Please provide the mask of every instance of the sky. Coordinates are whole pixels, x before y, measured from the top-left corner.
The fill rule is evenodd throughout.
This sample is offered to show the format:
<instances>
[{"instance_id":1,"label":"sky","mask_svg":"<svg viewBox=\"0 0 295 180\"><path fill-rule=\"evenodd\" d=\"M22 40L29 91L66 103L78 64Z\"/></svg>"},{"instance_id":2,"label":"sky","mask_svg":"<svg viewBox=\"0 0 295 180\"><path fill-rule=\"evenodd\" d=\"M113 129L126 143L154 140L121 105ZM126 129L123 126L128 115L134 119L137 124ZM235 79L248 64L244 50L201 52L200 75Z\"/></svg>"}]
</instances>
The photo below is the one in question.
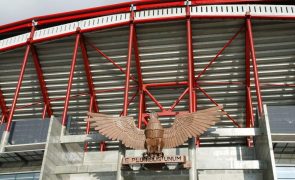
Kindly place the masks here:
<instances>
[{"instance_id":1,"label":"sky","mask_svg":"<svg viewBox=\"0 0 295 180\"><path fill-rule=\"evenodd\" d=\"M0 26L6 24L36 16L45 15L56 13L88 8L117 3L130 1L132 0L0 0Z\"/></svg>"}]
</instances>

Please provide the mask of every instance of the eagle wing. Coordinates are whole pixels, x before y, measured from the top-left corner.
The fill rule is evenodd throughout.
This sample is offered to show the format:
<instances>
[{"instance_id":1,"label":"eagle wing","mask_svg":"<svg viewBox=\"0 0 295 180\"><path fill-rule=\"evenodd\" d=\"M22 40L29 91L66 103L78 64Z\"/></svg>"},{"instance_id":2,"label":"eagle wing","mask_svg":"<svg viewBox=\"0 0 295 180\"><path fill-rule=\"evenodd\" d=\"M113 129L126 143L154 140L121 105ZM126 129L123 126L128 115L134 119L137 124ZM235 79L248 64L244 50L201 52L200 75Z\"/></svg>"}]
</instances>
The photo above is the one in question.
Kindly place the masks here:
<instances>
[{"instance_id":1,"label":"eagle wing","mask_svg":"<svg viewBox=\"0 0 295 180\"><path fill-rule=\"evenodd\" d=\"M204 133L207 129L214 125L215 125L216 122L220 120L220 116L223 114L219 109L218 107L214 107L207 109L198 111L193 113L181 114L176 115L174 123L170 128L165 128L164 131L164 148L172 148L181 145L189 139L187 138L197 137Z\"/></svg>"},{"instance_id":2,"label":"eagle wing","mask_svg":"<svg viewBox=\"0 0 295 180\"><path fill-rule=\"evenodd\" d=\"M98 113L87 113L90 117L84 120L90 122L90 126L95 128L94 129L98 131L99 131L99 133L113 140L120 140L127 147L129 147L135 149L144 149L145 137L144 130L141 130L136 127L134 122L134 118L132 117L125 116L119 117L114 117L109 115Z\"/></svg>"}]
</instances>

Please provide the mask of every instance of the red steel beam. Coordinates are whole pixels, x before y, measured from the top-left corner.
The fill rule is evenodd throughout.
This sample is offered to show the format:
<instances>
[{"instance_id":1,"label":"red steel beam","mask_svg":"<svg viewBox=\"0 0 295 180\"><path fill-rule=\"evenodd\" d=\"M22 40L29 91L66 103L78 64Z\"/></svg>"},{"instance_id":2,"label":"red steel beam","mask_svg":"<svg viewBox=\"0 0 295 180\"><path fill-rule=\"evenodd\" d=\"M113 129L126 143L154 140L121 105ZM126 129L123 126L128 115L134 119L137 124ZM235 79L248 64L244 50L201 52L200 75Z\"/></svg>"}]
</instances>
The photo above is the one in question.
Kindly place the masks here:
<instances>
[{"instance_id":1,"label":"red steel beam","mask_svg":"<svg viewBox=\"0 0 295 180\"><path fill-rule=\"evenodd\" d=\"M154 103L155 101L155 104L159 107L161 111L165 111L164 107L160 104L158 100L148 91L150 90L144 89L144 91L150 98Z\"/></svg>"},{"instance_id":2,"label":"red steel beam","mask_svg":"<svg viewBox=\"0 0 295 180\"><path fill-rule=\"evenodd\" d=\"M138 128L141 129L142 125L143 117L144 119L143 114L146 108L145 101L145 92L142 90L140 90L139 95L139 105L138 109L139 107L138 116Z\"/></svg>"},{"instance_id":3,"label":"red steel beam","mask_svg":"<svg viewBox=\"0 0 295 180\"><path fill-rule=\"evenodd\" d=\"M238 128L242 128L241 127L228 113L222 108L221 107L213 98L208 95L206 91L199 86L197 84L197 87L208 99L218 107L219 107L219 109L225 113L229 120L230 119Z\"/></svg>"},{"instance_id":4,"label":"red steel beam","mask_svg":"<svg viewBox=\"0 0 295 180\"><path fill-rule=\"evenodd\" d=\"M165 111L161 112L158 112L157 115L160 116L175 116L179 114L186 114L189 112L187 111L180 111L176 112L170 111ZM144 117L149 117L149 114L148 113L144 113Z\"/></svg>"},{"instance_id":5,"label":"red steel beam","mask_svg":"<svg viewBox=\"0 0 295 180\"><path fill-rule=\"evenodd\" d=\"M226 81L198 81L198 84L201 85L234 85L245 86L245 82L233 81L228 81L230 82Z\"/></svg>"},{"instance_id":6,"label":"red steel beam","mask_svg":"<svg viewBox=\"0 0 295 180\"><path fill-rule=\"evenodd\" d=\"M91 112L92 112L93 107L94 97L92 96L90 96L90 102L88 111ZM86 127L86 134L89 134L90 132L90 122L87 122ZM88 143L87 141L84 145L84 151L87 152L88 150ZM90 116L87 117L90 118Z\"/></svg>"},{"instance_id":7,"label":"red steel beam","mask_svg":"<svg viewBox=\"0 0 295 180\"><path fill-rule=\"evenodd\" d=\"M80 46L82 54L84 67L85 72L87 80L90 97L90 103L89 110L91 113L93 108L93 112L98 113L99 111L98 105L96 100L97 98L95 93L95 89L92 76L89 59L88 57L87 50L83 36L81 36L80 39ZM86 129L86 134L89 134L90 132L90 122L87 122ZM106 143L102 142L100 144L100 151L104 151L105 149L105 144ZM87 151L88 151L88 144L87 142L84 146L84 150Z\"/></svg>"},{"instance_id":8,"label":"red steel beam","mask_svg":"<svg viewBox=\"0 0 295 180\"><path fill-rule=\"evenodd\" d=\"M43 101L39 101L41 100L31 103L26 104L21 106L17 106L16 109L17 110L25 108L36 105L39 105L43 103ZM110 92L123 90L126 88L113 88L111 89L101 90L97 90L94 92L99 93ZM84 92L80 93L72 95L71 96L70 98L77 98L83 96L89 96L89 93L87 92ZM65 97L60 97L58 98L54 98L50 99L50 102L61 100L65 100L67 98ZM130 86L130 90L131 89L137 88L137 86Z\"/></svg>"},{"instance_id":9,"label":"red steel beam","mask_svg":"<svg viewBox=\"0 0 295 180\"><path fill-rule=\"evenodd\" d=\"M194 61L193 48L192 31L191 22L190 7L188 3L186 6L186 20L187 40L187 45L188 69L188 84L189 104L189 112L191 113L197 111L196 89L195 88L196 83L194 69ZM192 140L194 144L196 143L199 147L200 143L199 137L197 137L197 141L194 137ZM195 166L192 167L195 168ZM189 2L188 0L187 3Z\"/></svg>"},{"instance_id":10,"label":"red steel beam","mask_svg":"<svg viewBox=\"0 0 295 180\"><path fill-rule=\"evenodd\" d=\"M235 33L234 36L231 37L231 38L223 47L217 54L209 63L203 70L204 71L200 72L196 78L196 82L202 75L203 74L204 74L207 70L217 59L223 52L232 42L240 33L244 28L244 26L243 26L238 30L239 31Z\"/></svg>"},{"instance_id":11,"label":"red steel beam","mask_svg":"<svg viewBox=\"0 0 295 180\"><path fill-rule=\"evenodd\" d=\"M249 39L248 31L246 28L245 35L245 67L246 73L245 71L246 77L245 83L246 81L246 127L254 127L254 119L252 103L251 90L251 86L250 88L251 83L250 78L250 56Z\"/></svg>"},{"instance_id":12,"label":"red steel beam","mask_svg":"<svg viewBox=\"0 0 295 180\"><path fill-rule=\"evenodd\" d=\"M187 45L188 67L188 80L189 106L189 112L195 112L196 110L196 99L195 91L194 86L195 88L194 75L194 62L193 51L192 32L190 14L190 7L188 6L186 6L186 11L187 17L186 21L187 37Z\"/></svg>"},{"instance_id":13,"label":"red steel beam","mask_svg":"<svg viewBox=\"0 0 295 180\"><path fill-rule=\"evenodd\" d=\"M245 77L246 77L245 81L246 87L245 85L246 91L246 127L250 128L253 127L254 127L254 119L252 103L251 88L251 84L250 77L251 79L250 70L250 55L249 40L248 29L246 29L245 32L245 72ZM251 136L246 138L248 147L253 147L254 143L253 142L253 136L252 138ZM246 22L245 25L246 26L247 26Z\"/></svg>"},{"instance_id":14,"label":"red steel beam","mask_svg":"<svg viewBox=\"0 0 295 180\"><path fill-rule=\"evenodd\" d=\"M90 96L90 102L88 111L91 112L93 112L93 108L94 106L93 105L95 100L94 96ZM86 134L89 134L90 132L90 122L87 122L86 129Z\"/></svg>"},{"instance_id":15,"label":"red steel beam","mask_svg":"<svg viewBox=\"0 0 295 180\"><path fill-rule=\"evenodd\" d=\"M131 60L132 58L132 50L134 34L134 25L131 21L129 28L129 34L128 49L128 53L126 67L126 74L125 85L124 96L123 113L122 115L125 116L127 116L128 112L128 96L129 94L130 78Z\"/></svg>"},{"instance_id":16,"label":"red steel beam","mask_svg":"<svg viewBox=\"0 0 295 180\"><path fill-rule=\"evenodd\" d=\"M260 85L258 71L256 59L256 55L255 50L253 37L252 28L251 20L249 16L246 18L247 30L247 31L249 39L249 43L251 54L252 61L253 71L255 82L256 93L258 106L259 115L261 116L263 113L262 100L260 88Z\"/></svg>"},{"instance_id":17,"label":"red steel beam","mask_svg":"<svg viewBox=\"0 0 295 180\"><path fill-rule=\"evenodd\" d=\"M155 83L145 84L146 89L148 87L154 88L155 87L161 87L176 86L185 86L189 83L187 81L183 81L181 82L171 82L159 83Z\"/></svg>"},{"instance_id":18,"label":"red steel beam","mask_svg":"<svg viewBox=\"0 0 295 180\"><path fill-rule=\"evenodd\" d=\"M174 103L170 108L168 111L173 111L176 106L176 105L180 104L179 103L188 92L189 90L189 88L186 88L185 90Z\"/></svg>"},{"instance_id":19,"label":"red steel beam","mask_svg":"<svg viewBox=\"0 0 295 180\"><path fill-rule=\"evenodd\" d=\"M91 98L93 98L92 103L93 112L95 113L99 112L98 104L97 103L96 99L95 89L94 85L91 71L90 64L87 52L87 49L85 45L84 38L82 35L80 38L80 46L82 54L84 64L84 68L87 79L88 87Z\"/></svg>"},{"instance_id":20,"label":"red steel beam","mask_svg":"<svg viewBox=\"0 0 295 180\"><path fill-rule=\"evenodd\" d=\"M129 101L128 102L128 106L134 101L139 92L138 89L133 95ZM124 110L122 110L120 114L120 116L122 116L124 112Z\"/></svg>"},{"instance_id":21,"label":"red steel beam","mask_svg":"<svg viewBox=\"0 0 295 180\"><path fill-rule=\"evenodd\" d=\"M124 70L123 69L120 65L117 64L114 60L109 57L99 49L96 47L91 43L87 40L85 40L87 44L95 50L100 54L106 59L110 62L116 67L123 73L126 75L127 75L127 72ZM134 76L130 74L131 75L129 75L131 79L135 82L139 82L138 81Z\"/></svg>"},{"instance_id":22,"label":"red steel beam","mask_svg":"<svg viewBox=\"0 0 295 180\"><path fill-rule=\"evenodd\" d=\"M12 123L12 121L18 98L24 75L26 66L27 64L28 59L31 48L31 41L33 38L35 31L35 27L33 26L31 30L30 36L27 41L26 49L22 64L20 73L17 85L14 96L11 108L10 109L9 117L8 118L6 127L6 131L10 131Z\"/></svg>"},{"instance_id":23,"label":"red steel beam","mask_svg":"<svg viewBox=\"0 0 295 180\"><path fill-rule=\"evenodd\" d=\"M79 43L81 34L80 35L79 29L77 29L77 33L75 41L74 51L73 54L71 67L70 72L68 83L66 95L64 106L64 109L62 117L62 125L65 126L66 126L67 122L67 115L69 103L71 90L73 79L75 67L76 62L77 58L77 55Z\"/></svg>"},{"instance_id":24,"label":"red steel beam","mask_svg":"<svg viewBox=\"0 0 295 180\"><path fill-rule=\"evenodd\" d=\"M41 89L42 97L43 95L44 106L45 104L44 108L46 111L49 118L53 113L50 102L50 97L49 99L48 91L46 85L46 83L44 79L44 74L42 69L40 63L38 56L38 54L35 47L33 45L31 48L31 52L33 59L34 64L37 74L37 78L38 76L39 84Z\"/></svg>"},{"instance_id":25,"label":"red steel beam","mask_svg":"<svg viewBox=\"0 0 295 180\"><path fill-rule=\"evenodd\" d=\"M145 94L143 90L143 80L141 67L139 51L138 44L137 34L136 29L136 25L134 28L133 45L133 49L135 58L137 73L138 78L139 96L139 107L138 116L138 128L141 128L142 124L143 116L143 114L145 110L146 105L145 104ZM134 17L134 12L133 10L131 16Z\"/></svg>"},{"instance_id":26,"label":"red steel beam","mask_svg":"<svg viewBox=\"0 0 295 180\"><path fill-rule=\"evenodd\" d=\"M47 111L47 105L45 104L43 108L42 117L43 121L45 119Z\"/></svg>"},{"instance_id":27,"label":"red steel beam","mask_svg":"<svg viewBox=\"0 0 295 180\"><path fill-rule=\"evenodd\" d=\"M60 23L64 22L71 21L83 18L87 18L96 17L100 15L102 16L110 14L127 12L130 8L131 3L136 6L140 9L153 9L157 8L166 7L180 6L185 0L147 0L141 1L143 0L136 0L138 1L133 1L103 6L98 7L79 10L54 14L42 16L38 16L27 19L4 25L0 26L0 33L4 33L12 30L8 28L16 27L14 30L22 29L30 27L32 20L36 20L40 25L48 25L56 23ZM235 1L229 0L204 0L200 1L196 0L195 1L191 1L193 5L213 4L217 4L246 3L251 3L255 2L264 3L277 2L275 3L282 2L287 2L287 0L280 0L282 1L275 0L234 0ZM284 18L290 18L289 16Z\"/></svg>"},{"instance_id":28,"label":"red steel beam","mask_svg":"<svg viewBox=\"0 0 295 180\"><path fill-rule=\"evenodd\" d=\"M135 24L145 23L152 22L167 21L184 20L187 18L184 16L177 16L175 17L171 16L173 17L155 18L151 18L135 20L134 23ZM192 14L191 18L194 19L244 19L245 15L238 16L230 15L217 16L211 15L199 15L193 16ZM98 27L86 29L81 30L81 33L90 32L117 27L120 27L125 26L129 24L129 22L122 22L118 23L110 24ZM58 39L76 34L75 32L70 32L62 34L61 34L43 38L34 40L33 39L32 43L37 43ZM251 16L251 19L267 19L290 20L294 20L295 16L258 16L255 15ZM26 43L22 43L0 49L0 52L2 52L25 46Z\"/></svg>"},{"instance_id":29,"label":"red steel beam","mask_svg":"<svg viewBox=\"0 0 295 180\"><path fill-rule=\"evenodd\" d=\"M7 121L8 115L8 109L6 105L6 101L5 101L3 93L1 89L0 90L0 106L2 113L1 125L3 122L4 124L5 118Z\"/></svg>"}]
</instances>

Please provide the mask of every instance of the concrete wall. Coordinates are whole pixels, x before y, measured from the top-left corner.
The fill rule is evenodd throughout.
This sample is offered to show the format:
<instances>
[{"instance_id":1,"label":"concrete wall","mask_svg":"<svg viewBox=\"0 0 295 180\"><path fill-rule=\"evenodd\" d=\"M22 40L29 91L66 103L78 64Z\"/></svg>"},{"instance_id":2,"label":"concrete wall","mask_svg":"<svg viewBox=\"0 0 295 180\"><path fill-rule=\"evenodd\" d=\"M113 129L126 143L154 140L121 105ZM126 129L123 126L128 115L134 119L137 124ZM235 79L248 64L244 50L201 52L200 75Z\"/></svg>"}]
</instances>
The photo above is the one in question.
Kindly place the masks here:
<instances>
[{"instance_id":1,"label":"concrete wall","mask_svg":"<svg viewBox=\"0 0 295 180\"><path fill-rule=\"evenodd\" d=\"M60 139L62 131L62 127L60 123L56 118L52 117L50 121L50 124L48 132L46 147L44 154L40 177L41 180L48 180L69 179L69 175L63 175L65 176L57 175L55 173L57 165L58 166L66 166L72 164L82 164L84 155L83 150L78 144L60 144Z\"/></svg>"},{"instance_id":2,"label":"concrete wall","mask_svg":"<svg viewBox=\"0 0 295 180\"><path fill-rule=\"evenodd\" d=\"M203 147L197 148L196 155L197 162L196 169L198 176L198 180L226 180L230 179L241 180L275 180L273 165L274 161L272 151L271 141L267 124L267 120L261 120L260 125L262 133L255 137L255 148L241 147ZM73 142L61 142L62 136L62 126L54 117L51 120L44 158L40 177L45 180L50 179L59 180L70 180L87 179L92 180L96 179L105 180L109 180L116 179L116 175L118 158L118 151L94 152L84 152L78 143L73 138ZM188 179L188 170L160 171L138 171L135 166L133 170L124 170L123 175L125 180L146 179L163 179L176 180ZM188 155L188 148L176 148L172 149L165 149L163 154L170 155ZM132 150L126 150L126 156L141 156L144 151ZM173 169L177 166L169 166L169 169Z\"/></svg>"},{"instance_id":3,"label":"concrete wall","mask_svg":"<svg viewBox=\"0 0 295 180\"><path fill-rule=\"evenodd\" d=\"M268 116L267 109L266 105L264 105L264 115L262 118L258 118L258 121L260 129L262 133L260 136L255 137L254 141L257 159L262 160L266 163L266 169L265 169L263 174L264 178L262 179L267 180L276 180L277 178L276 172L274 155L272 143L271 134L270 129Z\"/></svg>"},{"instance_id":4,"label":"concrete wall","mask_svg":"<svg viewBox=\"0 0 295 180\"><path fill-rule=\"evenodd\" d=\"M197 180L262 180L263 178L263 173L262 171L244 170L208 170L204 171L199 171L198 174L199 179Z\"/></svg>"}]
</instances>

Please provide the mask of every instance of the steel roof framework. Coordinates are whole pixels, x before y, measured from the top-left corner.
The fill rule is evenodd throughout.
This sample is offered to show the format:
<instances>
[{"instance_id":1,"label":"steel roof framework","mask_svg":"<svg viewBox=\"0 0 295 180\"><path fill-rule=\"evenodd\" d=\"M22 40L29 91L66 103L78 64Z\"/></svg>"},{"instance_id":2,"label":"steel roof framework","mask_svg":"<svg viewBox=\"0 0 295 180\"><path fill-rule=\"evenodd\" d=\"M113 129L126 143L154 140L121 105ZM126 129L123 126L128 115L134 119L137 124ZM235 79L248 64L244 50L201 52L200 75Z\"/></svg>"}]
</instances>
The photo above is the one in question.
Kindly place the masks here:
<instances>
[{"instance_id":1,"label":"steel roof framework","mask_svg":"<svg viewBox=\"0 0 295 180\"><path fill-rule=\"evenodd\" d=\"M200 91L214 104L224 110L202 87L202 83L206 82L197 81L217 59L238 35L245 29L245 66L246 82L241 84L245 86L246 98L246 127L254 127L253 101L251 95L251 68L252 63L254 78L257 102L260 115L262 114L262 102L256 57L253 38L251 17L248 13L243 17L234 17L245 19L245 24L239 30L223 47L217 54L205 67L199 74L195 75L195 71L193 45L193 39L191 23L192 19L201 18L197 16L190 15L189 4L186 7L186 15L183 17L172 17L153 19L147 19L140 21L142 23L160 21L185 19L186 23L187 51L187 81L181 81L157 83L145 83L143 79L141 59L138 44L136 26L137 23L134 19L135 12L134 6L131 6L129 28L128 51L126 67L125 71L116 61L109 57L88 40L84 33L90 30L84 31L77 27L76 33L64 34L63 36L75 35L75 40L71 66L66 94L67 95L61 99L65 99L62 120L64 126L66 125L69 103L71 98L81 96L90 96L90 100L89 111L98 112L97 94L100 92L95 90L92 77L89 58L87 54L87 45L91 47L107 60L109 61L125 75L125 83L124 88L116 88L108 89L108 91L124 90L124 100L122 113L120 115L127 116L129 105L139 93L138 112L138 127L142 128L142 124L147 124L146 113L147 106L146 101L148 96L157 106L161 111L157 113L161 116L172 116L178 113L182 113L186 111L175 111L174 109L179 102L188 94L189 113L196 110L198 102L197 103L196 91ZM51 104L55 99L49 98L41 66L38 63L38 57L33 38L35 31L35 26L32 26L30 37L26 43L26 48L21 70L19 77L12 104L10 109L5 111L5 100L1 97L2 119L6 117L6 111L10 111L7 122L6 131L10 130L11 124L15 110L17 109L16 105L21 88L22 82L29 57L31 51L34 62L42 93L44 106L42 116L45 117L45 111L48 115L52 115ZM71 96L71 88L75 71L75 66L78 54L79 43L84 63L84 67L88 86L88 93L82 93ZM185 88L169 109L164 108L153 94L151 89L174 87ZM131 71L132 57L134 55L135 59L137 79L132 75ZM241 127L228 112L227 116L237 127ZM275 86L286 86L295 87L292 84L267 84ZM218 17L212 16L208 16L205 18L234 18L231 16L222 16ZM129 95L130 89L137 89L130 100ZM248 137L248 146L252 145L252 138ZM41 40L44 41L51 40L58 37L52 37ZM90 128L87 124L86 133L90 133ZM130 79L134 81L135 85L130 85ZM127 25L124 23L114 25L116 26ZM24 106L25 107L36 105L34 103ZM90 31L97 31L95 28ZM113 27L110 25L105 28ZM215 82L217 84L224 82ZM213 81L208 83L214 84ZM231 84L226 82L224 84Z\"/></svg>"}]
</instances>

